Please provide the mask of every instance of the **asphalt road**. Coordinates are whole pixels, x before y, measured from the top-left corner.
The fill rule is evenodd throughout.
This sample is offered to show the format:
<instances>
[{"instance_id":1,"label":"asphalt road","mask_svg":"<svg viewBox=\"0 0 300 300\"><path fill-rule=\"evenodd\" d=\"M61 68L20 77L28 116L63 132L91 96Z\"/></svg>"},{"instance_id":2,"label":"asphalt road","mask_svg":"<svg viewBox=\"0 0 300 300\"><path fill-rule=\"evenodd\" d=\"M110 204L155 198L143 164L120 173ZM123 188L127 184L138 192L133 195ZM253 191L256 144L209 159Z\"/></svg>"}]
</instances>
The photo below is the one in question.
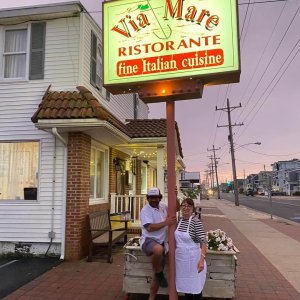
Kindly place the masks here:
<instances>
[{"instance_id":1,"label":"asphalt road","mask_svg":"<svg viewBox=\"0 0 300 300\"><path fill-rule=\"evenodd\" d=\"M239 202L240 204L259 211L270 214L290 220L296 222L300 223L300 198L293 198L289 199L289 197L273 196L272 197L270 202L269 198L265 196L246 196L239 193ZM221 198L234 202L234 193L222 193ZM270 205L272 201L272 206Z\"/></svg>"},{"instance_id":2,"label":"asphalt road","mask_svg":"<svg viewBox=\"0 0 300 300\"><path fill-rule=\"evenodd\" d=\"M45 272L58 265L60 262L58 258L20 258L0 259L0 299L8 295L25 284L31 281Z\"/></svg>"}]
</instances>

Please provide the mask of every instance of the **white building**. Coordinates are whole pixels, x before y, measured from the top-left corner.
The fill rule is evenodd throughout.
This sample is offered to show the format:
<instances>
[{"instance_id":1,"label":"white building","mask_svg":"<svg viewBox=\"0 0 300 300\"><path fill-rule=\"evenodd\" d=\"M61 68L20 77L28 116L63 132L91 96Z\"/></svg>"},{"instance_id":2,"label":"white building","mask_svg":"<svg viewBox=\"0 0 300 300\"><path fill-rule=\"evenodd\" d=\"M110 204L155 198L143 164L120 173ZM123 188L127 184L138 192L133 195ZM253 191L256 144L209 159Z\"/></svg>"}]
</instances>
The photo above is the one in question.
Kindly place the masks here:
<instances>
[{"instance_id":1,"label":"white building","mask_svg":"<svg viewBox=\"0 0 300 300\"><path fill-rule=\"evenodd\" d=\"M103 210L110 207L110 194L143 194L149 186L158 185L164 190L164 177L166 149L166 135L164 131L165 122L158 120L148 120L148 107L134 95L111 95L102 86L102 51L101 30L79 2L70 2L62 4L44 5L0 11L0 146L0 254L12 252L38 254L51 253L69 259L79 259L85 255L87 245L85 239L86 230L84 221L87 213L97 210ZM177 169L181 168L182 151L177 127ZM159 127L151 136L143 129L145 124L150 128ZM126 118L134 121L125 124ZM133 119L144 119L139 122Z\"/></svg>"},{"instance_id":2,"label":"white building","mask_svg":"<svg viewBox=\"0 0 300 300\"><path fill-rule=\"evenodd\" d=\"M279 161L272 164L272 169L276 176L275 177L275 185L278 191L286 193L288 195L292 195L294 191L298 191L298 187L300 184L297 179L297 173L300 169L300 160L298 159L291 159L293 160L285 161Z\"/></svg>"}]
</instances>

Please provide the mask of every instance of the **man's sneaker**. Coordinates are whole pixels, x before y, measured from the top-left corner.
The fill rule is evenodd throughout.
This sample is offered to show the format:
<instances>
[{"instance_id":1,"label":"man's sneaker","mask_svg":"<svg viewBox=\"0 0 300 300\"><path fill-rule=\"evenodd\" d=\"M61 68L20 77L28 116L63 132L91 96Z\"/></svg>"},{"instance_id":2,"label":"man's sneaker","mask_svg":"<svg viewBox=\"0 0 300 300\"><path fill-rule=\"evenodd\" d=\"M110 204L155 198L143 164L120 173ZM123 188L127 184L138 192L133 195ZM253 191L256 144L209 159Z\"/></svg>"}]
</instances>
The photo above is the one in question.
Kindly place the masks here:
<instances>
[{"instance_id":1,"label":"man's sneaker","mask_svg":"<svg viewBox=\"0 0 300 300\"><path fill-rule=\"evenodd\" d=\"M161 273L157 273L155 274L156 282L157 282L159 286L164 288L168 287L168 283L163 273L164 272L159 272Z\"/></svg>"}]
</instances>

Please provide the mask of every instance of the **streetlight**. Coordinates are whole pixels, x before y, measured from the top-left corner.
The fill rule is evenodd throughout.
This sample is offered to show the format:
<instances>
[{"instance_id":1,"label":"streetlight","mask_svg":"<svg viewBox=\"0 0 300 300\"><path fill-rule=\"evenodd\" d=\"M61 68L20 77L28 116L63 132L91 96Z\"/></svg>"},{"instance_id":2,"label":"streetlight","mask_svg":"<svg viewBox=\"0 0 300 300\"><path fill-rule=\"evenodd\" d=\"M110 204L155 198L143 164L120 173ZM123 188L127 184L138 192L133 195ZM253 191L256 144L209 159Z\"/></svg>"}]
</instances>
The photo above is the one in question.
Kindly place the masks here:
<instances>
[{"instance_id":1,"label":"streetlight","mask_svg":"<svg viewBox=\"0 0 300 300\"><path fill-rule=\"evenodd\" d=\"M223 166L221 165L231 164L227 162L228 163L224 163L220 164L217 162L218 167Z\"/></svg>"},{"instance_id":2,"label":"streetlight","mask_svg":"<svg viewBox=\"0 0 300 300\"><path fill-rule=\"evenodd\" d=\"M235 160L234 151L238 149L247 145L253 144L260 145L261 145L261 142L257 142L247 143L242 145L238 145L238 146L236 149L233 145L232 139L231 141L231 147L232 165L233 173L234 187L235 201L235 205L238 206L239 206L238 189L238 187L236 175L236 169Z\"/></svg>"},{"instance_id":3,"label":"streetlight","mask_svg":"<svg viewBox=\"0 0 300 300\"><path fill-rule=\"evenodd\" d=\"M241 145L235 144L239 146L236 148L234 149L236 150L243 147L247 145L253 145L251 144L256 145L261 145L261 142L251 142L253 143L248 143Z\"/></svg>"}]
</instances>

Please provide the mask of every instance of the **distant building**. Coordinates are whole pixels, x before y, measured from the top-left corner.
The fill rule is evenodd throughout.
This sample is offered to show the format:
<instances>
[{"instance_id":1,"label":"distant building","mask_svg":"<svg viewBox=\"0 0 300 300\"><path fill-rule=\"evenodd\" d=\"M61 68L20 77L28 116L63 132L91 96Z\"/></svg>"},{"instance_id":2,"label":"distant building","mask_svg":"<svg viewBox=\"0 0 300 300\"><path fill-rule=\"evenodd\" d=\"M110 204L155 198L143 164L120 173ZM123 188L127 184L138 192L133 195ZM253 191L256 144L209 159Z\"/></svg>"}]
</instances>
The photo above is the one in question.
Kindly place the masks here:
<instances>
[{"instance_id":1,"label":"distant building","mask_svg":"<svg viewBox=\"0 0 300 300\"><path fill-rule=\"evenodd\" d=\"M297 170L290 171L285 173L286 177L285 178L285 182L287 194L291 196L295 194L293 193L300 192L300 171L299 169Z\"/></svg>"},{"instance_id":2,"label":"distant building","mask_svg":"<svg viewBox=\"0 0 300 300\"><path fill-rule=\"evenodd\" d=\"M220 190L223 192L228 192L230 189L230 182L225 182L227 183L221 183L220 186Z\"/></svg>"},{"instance_id":3,"label":"distant building","mask_svg":"<svg viewBox=\"0 0 300 300\"><path fill-rule=\"evenodd\" d=\"M198 188L198 187L200 184L200 173L198 172L190 172L184 171L180 173L180 177L179 181L180 189L182 190Z\"/></svg>"},{"instance_id":4,"label":"distant building","mask_svg":"<svg viewBox=\"0 0 300 300\"><path fill-rule=\"evenodd\" d=\"M258 175L258 179L259 183L258 188L258 193L263 194L269 189L270 183L270 179L272 183L273 186L273 177L274 175L272 171L260 171Z\"/></svg>"},{"instance_id":5,"label":"distant building","mask_svg":"<svg viewBox=\"0 0 300 300\"><path fill-rule=\"evenodd\" d=\"M258 189L259 185L258 174L252 174L248 175L245 179L244 184L244 188L245 190L250 189L252 189L255 193Z\"/></svg>"},{"instance_id":6,"label":"distant building","mask_svg":"<svg viewBox=\"0 0 300 300\"><path fill-rule=\"evenodd\" d=\"M243 188L244 184L244 179L237 179L237 186L239 191L241 188Z\"/></svg>"},{"instance_id":7,"label":"distant building","mask_svg":"<svg viewBox=\"0 0 300 300\"><path fill-rule=\"evenodd\" d=\"M273 181L274 190L288 194L286 195L290 195L295 191L293 190L297 191L299 188L299 180L300 160L298 159L291 159L293 160L285 161L278 161L272 164L271 164L274 176Z\"/></svg>"}]
</instances>

